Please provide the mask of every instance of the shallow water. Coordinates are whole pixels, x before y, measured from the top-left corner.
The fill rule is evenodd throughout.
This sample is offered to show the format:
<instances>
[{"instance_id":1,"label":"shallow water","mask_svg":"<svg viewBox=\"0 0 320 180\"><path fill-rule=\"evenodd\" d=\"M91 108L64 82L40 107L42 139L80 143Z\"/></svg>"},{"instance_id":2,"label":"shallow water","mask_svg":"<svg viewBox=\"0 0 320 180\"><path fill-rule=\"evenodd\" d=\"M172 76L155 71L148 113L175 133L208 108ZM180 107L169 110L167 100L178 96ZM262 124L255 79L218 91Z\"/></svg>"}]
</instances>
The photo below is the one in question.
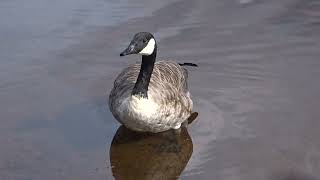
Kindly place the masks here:
<instances>
[{"instance_id":1,"label":"shallow water","mask_svg":"<svg viewBox=\"0 0 320 180\"><path fill-rule=\"evenodd\" d=\"M33 0L26 2L13 0L0 2L0 40L0 112L1 116L0 137L0 179L78 179L113 179L113 177L128 177L122 173L131 168L115 167L110 163L113 138L117 139L119 124L114 120L107 107L107 98L116 74L127 65L140 60L138 56L120 58L119 53L127 44L135 32L142 31L154 32L159 44L159 58L176 60L180 62L193 62L199 64L198 68L190 68L190 78L189 85L194 101L194 109L200 114L178 142L188 142L185 147L186 151L168 151L170 159L157 160L157 147L141 148L151 157L149 163L155 161L159 166L157 175L161 175L167 163L173 166L173 179L180 174L181 179L273 179L278 180L301 179L320 179L320 147L319 138L320 60L320 2L316 0L241 0L211 1L207 0L161 1L152 1L140 0L133 2L123 0L119 1L86 0L76 1L47 1ZM140 143L149 142L167 142L156 135L156 141L148 139L129 141L133 144L123 144L125 148L132 148L132 152L120 147L115 157L124 157L121 153L139 152ZM151 173L143 163L128 166ZM182 154L183 158L175 164L168 162ZM159 149L175 146L174 140ZM139 156L128 156L133 159Z\"/></svg>"}]
</instances>

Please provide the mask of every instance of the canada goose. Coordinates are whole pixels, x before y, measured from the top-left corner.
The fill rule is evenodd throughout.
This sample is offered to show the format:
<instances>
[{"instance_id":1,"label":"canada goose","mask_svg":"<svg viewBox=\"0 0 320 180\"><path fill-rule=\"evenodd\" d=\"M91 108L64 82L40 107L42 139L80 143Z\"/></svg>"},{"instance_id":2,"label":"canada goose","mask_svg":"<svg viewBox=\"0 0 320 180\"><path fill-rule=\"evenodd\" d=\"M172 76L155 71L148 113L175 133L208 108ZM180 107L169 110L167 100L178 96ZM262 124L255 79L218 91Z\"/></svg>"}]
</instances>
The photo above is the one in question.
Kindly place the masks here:
<instances>
[{"instance_id":1,"label":"canada goose","mask_svg":"<svg viewBox=\"0 0 320 180\"><path fill-rule=\"evenodd\" d=\"M182 67L184 65L197 66L191 63L180 64L170 61L161 61L155 62L157 51L157 45L153 35L148 32L138 32L129 45L120 55L121 56L132 54L142 54L142 63L129 66L122 71L114 81L114 86L109 96L109 108L115 118L122 124L128 128L136 131L153 132L155 133L172 129L179 129L182 123L186 121L191 114L193 105L187 86L187 70Z\"/></svg>"}]
</instances>

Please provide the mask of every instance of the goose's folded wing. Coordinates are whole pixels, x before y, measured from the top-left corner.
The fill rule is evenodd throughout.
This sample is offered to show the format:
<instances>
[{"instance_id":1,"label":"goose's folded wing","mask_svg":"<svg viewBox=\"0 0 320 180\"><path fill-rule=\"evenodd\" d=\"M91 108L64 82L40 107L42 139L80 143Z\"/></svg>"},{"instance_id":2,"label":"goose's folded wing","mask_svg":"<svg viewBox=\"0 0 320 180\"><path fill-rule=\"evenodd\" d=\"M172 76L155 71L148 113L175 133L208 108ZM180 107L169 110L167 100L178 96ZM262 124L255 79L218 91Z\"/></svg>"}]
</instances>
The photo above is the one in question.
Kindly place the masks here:
<instances>
[{"instance_id":1,"label":"goose's folded wing","mask_svg":"<svg viewBox=\"0 0 320 180\"><path fill-rule=\"evenodd\" d=\"M172 86L172 88L177 90L178 91L183 92L187 92L188 90L187 83L187 79L188 75L187 70L179 65L178 63L170 61L160 61L156 63L155 64L152 76L151 80L153 84L154 83L162 84L168 87L168 86Z\"/></svg>"}]
</instances>

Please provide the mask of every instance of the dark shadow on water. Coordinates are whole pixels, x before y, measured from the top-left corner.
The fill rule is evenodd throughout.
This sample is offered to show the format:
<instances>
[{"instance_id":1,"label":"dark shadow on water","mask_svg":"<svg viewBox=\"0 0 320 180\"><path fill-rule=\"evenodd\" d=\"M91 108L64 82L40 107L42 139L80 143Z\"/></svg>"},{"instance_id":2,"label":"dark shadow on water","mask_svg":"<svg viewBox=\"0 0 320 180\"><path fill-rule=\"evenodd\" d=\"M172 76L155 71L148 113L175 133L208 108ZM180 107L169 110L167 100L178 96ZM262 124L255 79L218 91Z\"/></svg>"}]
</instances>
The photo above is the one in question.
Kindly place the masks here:
<instances>
[{"instance_id":1,"label":"dark shadow on water","mask_svg":"<svg viewBox=\"0 0 320 180\"><path fill-rule=\"evenodd\" d=\"M177 179L186 166L193 152L193 145L192 140L188 132L186 127L181 128L180 132L168 131L156 134L135 132L128 129L123 126L121 126L117 131L112 141L110 149L110 164L111 162L113 176L118 180L127 179L137 179L141 180L146 179Z\"/></svg>"}]
</instances>

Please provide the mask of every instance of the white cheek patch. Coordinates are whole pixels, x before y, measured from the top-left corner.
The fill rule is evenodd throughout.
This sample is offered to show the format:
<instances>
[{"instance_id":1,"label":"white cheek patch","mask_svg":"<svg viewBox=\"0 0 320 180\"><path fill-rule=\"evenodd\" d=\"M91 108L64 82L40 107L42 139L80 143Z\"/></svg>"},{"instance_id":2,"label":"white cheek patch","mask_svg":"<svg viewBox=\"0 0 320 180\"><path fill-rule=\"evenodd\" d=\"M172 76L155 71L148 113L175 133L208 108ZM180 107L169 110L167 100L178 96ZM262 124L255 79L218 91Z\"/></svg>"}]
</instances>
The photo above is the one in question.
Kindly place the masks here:
<instances>
[{"instance_id":1,"label":"white cheek patch","mask_svg":"<svg viewBox=\"0 0 320 180\"><path fill-rule=\"evenodd\" d=\"M155 41L152 37L152 39L150 39L147 45L144 49L139 52L139 54L146 55L151 55L153 53L155 46Z\"/></svg>"}]
</instances>

